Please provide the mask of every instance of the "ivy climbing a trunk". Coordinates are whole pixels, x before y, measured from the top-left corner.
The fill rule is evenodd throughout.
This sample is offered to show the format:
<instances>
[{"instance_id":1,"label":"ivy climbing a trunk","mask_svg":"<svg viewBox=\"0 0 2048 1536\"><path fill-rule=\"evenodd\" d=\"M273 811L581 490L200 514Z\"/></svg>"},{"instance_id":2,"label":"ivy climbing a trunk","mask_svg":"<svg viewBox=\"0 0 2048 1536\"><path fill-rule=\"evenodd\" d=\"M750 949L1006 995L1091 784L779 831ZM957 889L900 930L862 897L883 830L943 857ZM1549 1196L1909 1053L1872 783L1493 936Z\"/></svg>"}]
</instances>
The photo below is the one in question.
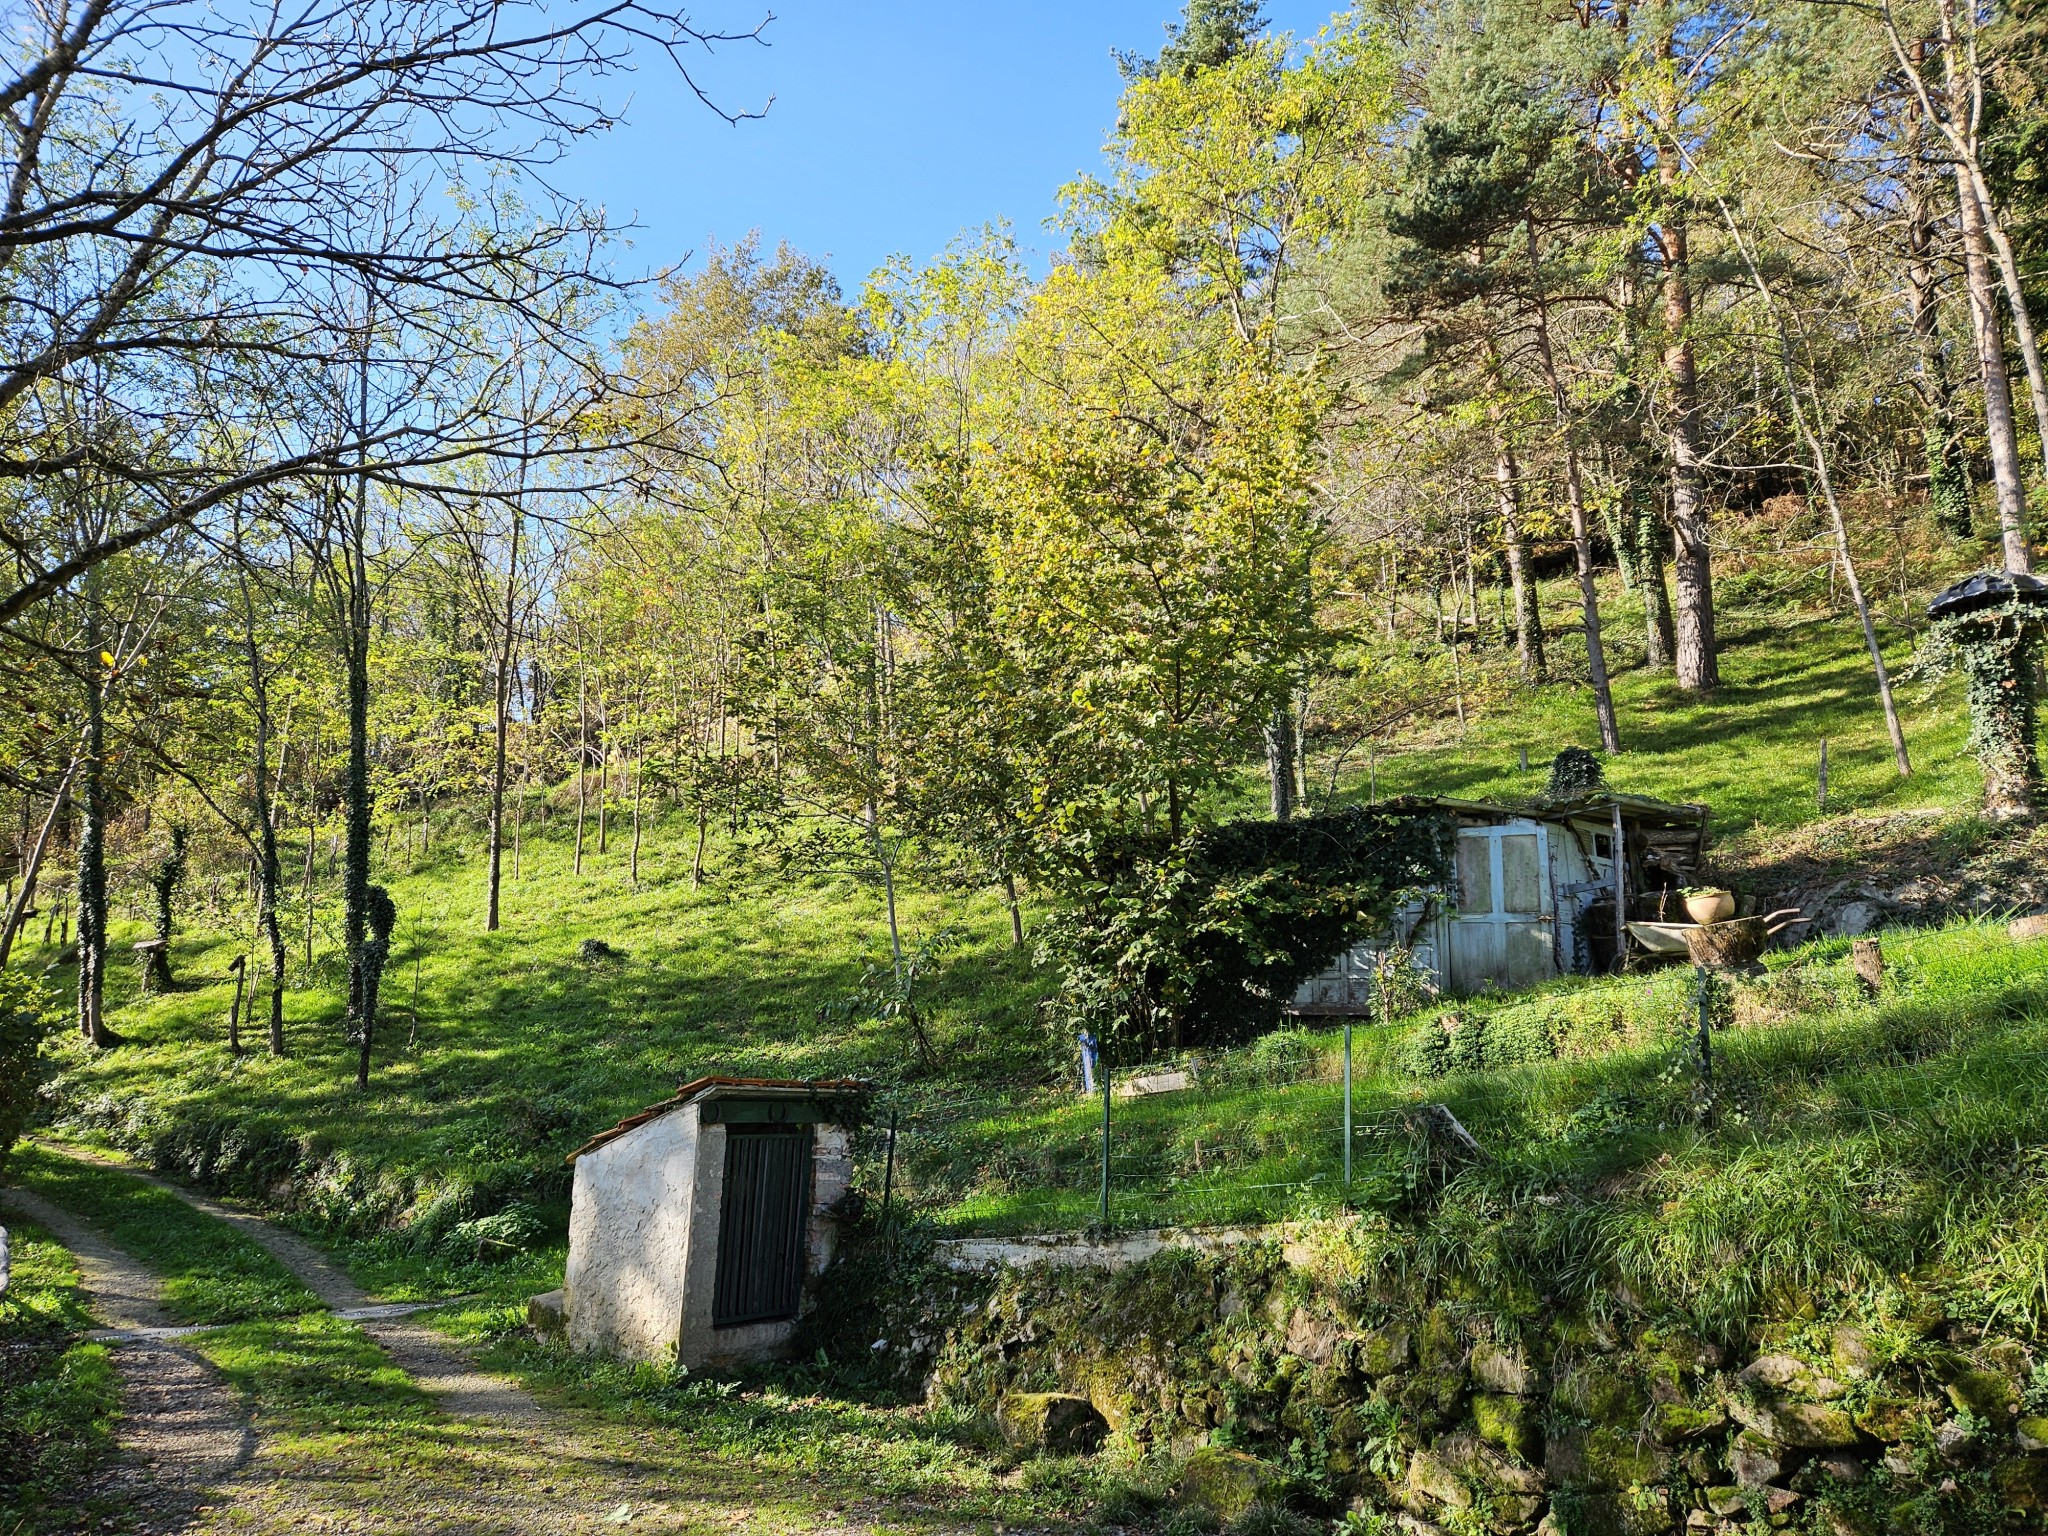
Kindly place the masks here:
<instances>
[{"instance_id":1,"label":"ivy climbing a trunk","mask_svg":"<svg viewBox=\"0 0 2048 1536\"><path fill-rule=\"evenodd\" d=\"M1939 595L1929 609L1933 622L1923 646L1918 670L1933 680L1959 673L1964 678L1969 715L1968 749L1984 770L1983 816L1996 822L2031 818L2039 807L2040 775L2036 739L2043 628L2048 626L2048 585L2020 576L1974 576Z\"/></svg>"}]
</instances>

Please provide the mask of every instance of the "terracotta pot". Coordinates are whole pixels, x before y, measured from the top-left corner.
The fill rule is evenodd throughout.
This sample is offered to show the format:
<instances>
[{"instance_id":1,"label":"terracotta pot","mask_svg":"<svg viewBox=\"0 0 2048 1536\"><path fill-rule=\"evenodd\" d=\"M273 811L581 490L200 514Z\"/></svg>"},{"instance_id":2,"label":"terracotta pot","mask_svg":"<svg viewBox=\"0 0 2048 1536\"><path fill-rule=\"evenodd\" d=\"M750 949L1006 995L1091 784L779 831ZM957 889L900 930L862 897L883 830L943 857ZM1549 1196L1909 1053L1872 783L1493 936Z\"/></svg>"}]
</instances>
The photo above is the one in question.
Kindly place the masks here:
<instances>
[{"instance_id":1,"label":"terracotta pot","mask_svg":"<svg viewBox=\"0 0 2048 1536\"><path fill-rule=\"evenodd\" d=\"M1728 890L1714 888L1685 898L1686 911L1696 924L1706 925L1722 922L1734 916L1736 908L1735 898Z\"/></svg>"}]
</instances>

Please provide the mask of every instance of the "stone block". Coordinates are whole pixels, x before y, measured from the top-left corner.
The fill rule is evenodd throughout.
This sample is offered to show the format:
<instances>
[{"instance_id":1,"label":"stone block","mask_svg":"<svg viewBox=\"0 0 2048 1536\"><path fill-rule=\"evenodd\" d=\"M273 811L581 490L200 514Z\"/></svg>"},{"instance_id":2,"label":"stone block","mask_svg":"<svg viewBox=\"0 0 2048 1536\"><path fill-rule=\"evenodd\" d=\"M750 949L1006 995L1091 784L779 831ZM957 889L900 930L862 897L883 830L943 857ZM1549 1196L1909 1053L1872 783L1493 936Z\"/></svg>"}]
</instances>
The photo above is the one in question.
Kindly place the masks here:
<instances>
[{"instance_id":1,"label":"stone block","mask_svg":"<svg viewBox=\"0 0 2048 1536\"><path fill-rule=\"evenodd\" d=\"M2048 1451L2048 1416L2031 1416L2020 1419L2015 1433L2022 1449L2031 1452Z\"/></svg>"},{"instance_id":2,"label":"stone block","mask_svg":"<svg viewBox=\"0 0 2048 1536\"><path fill-rule=\"evenodd\" d=\"M566 1334L566 1321L563 1290L558 1289L531 1296L527 1304L527 1322L536 1333L546 1336L556 1336Z\"/></svg>"},{"instance_id":3,"label":"stone block","mask_svg":"<svg viewBox=\"0 0 2048 1536\"><path fill-rule=\"evenodd\" d=\"M1638 1432L1596 1427L1587 1434L1584 1445L1585 1474L1593 1481L1607 1487L1623 1489L1639 1484L1647 1486L1658 1482L1669 1472L1673 1459L1670 1452Z\"/></svg>"},{"instance_id":4,"label":"stone block","mask_svg":"<svg viewBox=\"0 0 2048 1536\"><path fill-rule=\"evenodd\" d=\"M1922 1405L1911 1399L1887 1396L1874 1398L1853 1414L1854 1424L1870 1438L1887 1443L1898 1443L1907 1439L1922 1415Z\"/></svg>"},{"instance_id":5,"label":"stone block","mask_svg":"<svg viewBox=\"0 0 2048 1536\"><path fill-rule=\"evenodd\" d=\"M2036 941L2048 936L2048 914L2034 914L2015 919L2007 925L2008 936L2015 943Z\"/></svg>"},{"instance_id":6,"label":"stone block","mask_svg":"<svg viewBox=\"0 0 2048 1536\"><path fill-rule=\"evenodd\" d=\"M1409 1330L1398 1325L1391 1325L1365 1334L1358 1342L1356 1351L1359 1367L1368 1377L1379 1378L1395 1374L1410 1367L1414 1360L1414 1345Z\"/></svg>"},{"instance_id":7,"label":"stone block","mask_svg":"<svg viewBox=\"0 0 2048 1536\"><path fill-rule=\"evenodd\" d=\"M1472 1405L1477 1431L1483 1440L1531 1464L1541 1463L1543 1454L1542 1431L1532 1404L1520 1397L1506 1393L1486 1392L1474 1395Z\"/></svg>"},{"instance_id":8,"label":"stone block","mask_svg":"<svg viewBox=\"0 0 2048 1536\"><path fill-rule=\"evenodd\" d=\"M1342 1328L1335 1322L1304 1308L1297 1308L1290 1317L1286 1340L1287 1352L1318 1366L1328 1364L1343 1334Z\"/></svg>"},{"instance_id":9,"label":"stone block","mask_svg":"<svg viewBox=\"0 0 2048 1536\"><path fill-rule=\"evenodd\" d=\"M1108 1430L1107 1422L1087 1397L1064 1393L1008 1393L1001 1399L996 1416L1005 1441L1016 1449L1037 1454L1068 1455L1090 1454L1099 1447Z\"/></svg>"},{"instance_id":10,"label":"stone block","mask_svg":"<svg viewBox=\"0 0 2048 1536\"><path fill-rule=\"evenodd\" d=\"M1857 1445L1860 1435L1848 1411L1818 1403L1791 1403L1772 1401L1746 1402L1736 1399L1729 1404L1730 1414L1755 1434L1777 1445L1802 1449L1827 1449Z\"/></svg>"},{"instance_id":11,"label":"stone block","mask_svg":"<svg viewBox=\"0 0 2048 1536\"><path fill-rule=\"evenodd\" d=\"M2048 1510L2048 1458L2030 1455L2005 1462L1993 1470L1993 1483L2006 1507L2011 1510L2035 1515Z\"/></svg>"},{"instance_id":12,"label":"stone block","mask_svg":"<svg viewBox=\"0 0 2048 1536\"><path fill-rule=\"evenodd\" d=\"M1504 1348L1489 1341L1481 1341L1473 1346L1468 1364L1473 1383L1487 1392L1523 1396L1541 1392L1541 1374L1530 1365L1524 1352L1519 1349Z\"/></svg>"},{"instance_id":13,"label":"stone block","mask_svg":"<svg viewBox=\"0 0 2048 1536\"><path fill-rule=\"evenodd\" d=\"M1637 1382L1614 1360L1596 1358L1579 1363L1561 1378L1556 1395L1558 1402L1569 1412L1599 1424L1614 1426L1638 1423L1647 1405L1645 1395Z\"/></svg>"},{"instance_id":14,"label":"stone block","mask_svg":"<svg viewBox=\"0 0 2048 1536\"><path fill-rule=\"evenodd\" d=\"M1820 1475L1846 1485L1853 1485L1861 1482L1866 1473L1866 1467L1861 1459L1844 1451L1831 1451L1817 1458L1812 1466Z\"/></svg>"},{"instance_id":15,"label":"stone block","mask_svg":"<svg viewBox=\"0 0 2048 1536\"><path fill-rule=\"evenodd\" d=\"M1830 1339L1830 1365L1837 1374L1851 1381L1866 1379L1875 1373L1881 1364L1873 1348L1867 1330L1852 1326L1843 1326L1834 1330Z\"/></svg>"},{"instance_id":16,"label":"stone block","mask_svg":"<svg viewBox=\"0 0 2048 1536\"><path fill-rule=\"evenodd\" d=\"M1177 1493L1184 1502L1201 1506L1227 1523L1235 1520L1255 1503L1282 1503L1295 1490L1292 1478L1283 1470L1246 1453L1212 1446L1196 1450L1184 1463Z\"/></svg>"},{"instance_id":17,"label":"stone block","mask_svg":"<svg viewBox=\"0 0 2048 1536\"><path fill-rule=\"evenodd\" d=\"M1738 1485L1745 1488L1755 1488L1770 1484L1782 1477L1790 1464L1783 1448L1746 1429L1735 1437L1729 1452L1730 1469Z\"/></svg>"},{"instance_id":18,"label":"stone block","mask_svg":"<svg viewBox=\"0 0 2048 1536\"><path fill-rule=\"evenodd\" d=\"M1846 1390L1841 1384L1824 1375L1805 1362L1784 1354L1770 1354L1758 1358L1738 1374L1738 1382L1780 1396L1825 1400L1842 1396Z\"/></svg>"},{"instance_id":19,"label":"stone block","mask_svg":"<svg viewBox=\"0 0 2048 1536\"><path fill-rule=\"evenodd\" d=\"M1997 1372L1978 1370L1965 1370L1954 1376L1944 1387L1948 1398L1956 1408L2001 1425L2010 1421L2018 1405L2018 1394L2012 1382Z\"/></svg>"},{"instance_id":20,"label":"stone block","mask_svg":"<svg viewBox=\"0 0 2048 1536\"><path fill-rule=\"evenodd\" d=\"M1456 1510L1469 1509L1474 1501L1472 1492L1448 1460L1434 1451L1425 1449L1413 1453L1408 1470L1407 1483L1408 1490L1427 1502L1425 1507L1431 1506Z\"/></svg>"},{"instance_id":21,"label":"stone block","mask_svg":"<svg viewBox=\"0 0 2048 1536\"><path fill-rule=\"evenodd\" d=\"M1674 1446L1715 1434L1726 1428L1729 1418L1725 1408L1717 1402L1698 1408L1688 1403L1659 1403L1651 1409L1652 1432L1661 1445Z\"/></svg>"}]
</instances>

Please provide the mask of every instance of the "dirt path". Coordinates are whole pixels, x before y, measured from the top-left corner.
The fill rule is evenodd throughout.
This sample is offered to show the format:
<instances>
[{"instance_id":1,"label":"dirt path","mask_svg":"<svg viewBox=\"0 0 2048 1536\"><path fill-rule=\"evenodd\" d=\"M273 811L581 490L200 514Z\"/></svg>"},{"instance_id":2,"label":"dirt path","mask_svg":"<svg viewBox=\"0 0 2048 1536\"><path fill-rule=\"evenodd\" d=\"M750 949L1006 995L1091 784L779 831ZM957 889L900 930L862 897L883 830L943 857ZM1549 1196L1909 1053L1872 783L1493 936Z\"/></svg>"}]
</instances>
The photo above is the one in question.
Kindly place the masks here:
<instances>
[{"instance_id":1,"label":"dirt path","mask_svg":"<svg viewBox=\"0 0 2048 1536\"><path fill-rule=\"evenodd\" d=\"M901 1532L938 1536L992 1529L986 1519L958 1519L938 1491L905 1499L819 1459L778 1465L742 1451L714 1452L675 1432L570 1410L546 1411L521 1387L479 1371L449 1342L397 1314L414 1309L375 1302L309 1244L261 1219L69 1145L48 1150L104 1164L154 1184L210 1216L231 1223L270 1252L337 1315L359 1326L428 1395L433 1410L424 1419L395 1407L363 1419L337 1398L333 1411L306 1412L306 1381L323 1369L314 1344L283 1343L269 1367L293 1373L296 1412L276 1414L260 1381L254 1388L261 1444L237 1399L208 1364L174 1337L209 1331L170 1326L156 1279L70 1214L25 1191L0 1191L0 1199L50 1231L76 1255L97 1315L111 1324L124 1379L121 1486L137 1515L136 1536L603 1536L627 1525L650 1536L872 1536Z\"/></svg>"},{"instance_id":2,"label":"dirt path","mask_svg":"<svg viewBox=\"0 0 2048 1536\"><path fill-rule=\"evenodd\" d=\"M159 1304L160 1285L154 1277L61 1208L23 1190L0 1191L0 1206L32 1221L54 1235L75 1256L90 1309L103 1324L122 1382L122 1418L117 1439L121 1456L113 1472L118 1488L138 1517L138 1533L184 1530L216 1491L252 1458L256 1441L240 1401L203 1360L171 1340L193 1330L177 1328Z\"/></svg>"},{"instance_id":3,"label":"dirt path","mask_svg":"<svg viewBox=\"0 0 2048 1536\"><path fill-rule=\"evenodd\" d=\"M307 1241L259 1216L209 1199L129 1165L74 1146L45 1144L60 1155L114 1169L159 1188L205 1214L232 1225L262 1247L338 1316L357 1323L449 1415L520 1428L538 1424L543 1414L530 1395L511 1382L480 1372L458 1351L422 1325L403 1320L406 1313L425 1308L380 1304Z\"/></svg>"}]
</instances>

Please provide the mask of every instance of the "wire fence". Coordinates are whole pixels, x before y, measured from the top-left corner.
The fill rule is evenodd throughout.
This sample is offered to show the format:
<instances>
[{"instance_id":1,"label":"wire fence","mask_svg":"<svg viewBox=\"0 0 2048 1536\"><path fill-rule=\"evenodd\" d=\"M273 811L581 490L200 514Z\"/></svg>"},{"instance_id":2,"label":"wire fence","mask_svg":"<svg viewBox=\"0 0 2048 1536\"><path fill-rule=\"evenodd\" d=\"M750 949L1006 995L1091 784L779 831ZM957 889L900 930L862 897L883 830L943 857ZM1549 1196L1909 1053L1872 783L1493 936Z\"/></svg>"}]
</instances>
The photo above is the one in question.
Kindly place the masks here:
<instances>
[{"instance_id":1,"label":"wire fence","mask_svg":"<svg viewBox=\"0 0 2048 1536\"><path fill-rule=\"evenodd\" d=\"M1359 1106L1343 1058L1304 1048L1289 1056L1258 1048L1109 1071L1089 1067L1087 1087L1022 1094L919 1099L897 1093L880 1097L854 1143L858 1188L897 1220L922 1219L948 1235L1041 1233L1263 1223L1331 1211L1391 1179L1412 1180L1417 1168L1465 1135L1442 1105Z\"/></svg>"},{"instance_id":2,"label":"wire fence","mask_svg":"<svg viewBox=\"0 0 2048 1536\"><path fill-rule=\"evenodd\" d=\"M1347 1030L1343 1052L1306 1047L1290 1060L1260 1048L1092 1074L1088 1088L932 1099L885 1093L855 1139L856 1186L894 1222L921 1221L947 1236L997 1236L1264 1224L1395 1202L1456 1165L1483 1158L1494 1139L1529 1134L1526 1083L1405 1084L1392 1104L1385 1077L1355 1080ZM1942 1031L1914 1046L1901 1042L1862 1055L1826 1032L1716 1029L1713 1053L1727 1079L1726 1113L1735 1118L1775 1093L1834 1077L1824 1112L1842 1125L1882 1129L1919 1117L1961 1132L1993 1100L2048 1103L2048 1051ZM1557 1101L1597 1101L1601 1092L1641 1085L1640 1065L1596 1057L1544 1064L1543 1095ZM1449 1089L1460 1110L1425 1097Z\"/></svg>"}]
</instances>

